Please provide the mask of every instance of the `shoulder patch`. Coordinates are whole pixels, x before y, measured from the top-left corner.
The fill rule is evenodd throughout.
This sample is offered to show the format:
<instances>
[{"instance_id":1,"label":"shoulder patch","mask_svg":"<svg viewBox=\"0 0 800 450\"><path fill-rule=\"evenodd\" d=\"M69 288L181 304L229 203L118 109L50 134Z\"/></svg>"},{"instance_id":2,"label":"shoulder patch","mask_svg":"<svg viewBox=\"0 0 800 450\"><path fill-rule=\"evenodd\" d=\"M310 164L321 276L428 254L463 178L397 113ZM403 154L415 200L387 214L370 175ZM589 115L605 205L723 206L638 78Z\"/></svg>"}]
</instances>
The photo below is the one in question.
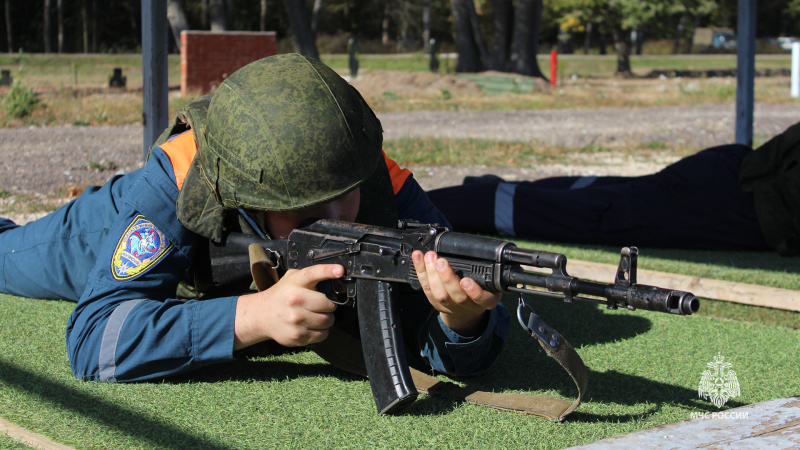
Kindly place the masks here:
<instances>
[{"instance_id":1,"label":"shoulder patch","mask_svg":"<svg viewBox=\"0 0 800 450\"><path fill-rule=\"evenodd\" d=\"M142 275L154 266L169 253L173 246L167 239L164 234L157 229L154 224L141 215L137 215L132 221L120 238L113 253L110 270L113 278L119 281L130 281Z\"/></svg>"}]
</instances>

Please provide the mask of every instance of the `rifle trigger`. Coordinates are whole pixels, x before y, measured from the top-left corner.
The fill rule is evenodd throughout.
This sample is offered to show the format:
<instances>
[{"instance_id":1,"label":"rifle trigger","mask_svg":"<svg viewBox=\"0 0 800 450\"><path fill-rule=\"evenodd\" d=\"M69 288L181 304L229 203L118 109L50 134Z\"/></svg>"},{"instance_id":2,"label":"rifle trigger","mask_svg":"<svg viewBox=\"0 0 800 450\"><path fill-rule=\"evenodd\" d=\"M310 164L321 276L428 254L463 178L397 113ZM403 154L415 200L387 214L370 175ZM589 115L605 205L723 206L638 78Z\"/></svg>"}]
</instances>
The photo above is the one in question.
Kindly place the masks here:
<instances>
[{"instance_id":1,"label":"rifle trigger","mask_svg":"<svg viewBox=\"0 0 800 450\"><path fill-rule=\"evenodd\" d=\"M521 326L544 345L554 352L559 350L561 340L560 335L553 329L546 324L524 300L522 294L520 294L517 312L518 320ZM527 308L531 313L526 324L522 316L523 308Z\"/></svg>"}]
</instances>

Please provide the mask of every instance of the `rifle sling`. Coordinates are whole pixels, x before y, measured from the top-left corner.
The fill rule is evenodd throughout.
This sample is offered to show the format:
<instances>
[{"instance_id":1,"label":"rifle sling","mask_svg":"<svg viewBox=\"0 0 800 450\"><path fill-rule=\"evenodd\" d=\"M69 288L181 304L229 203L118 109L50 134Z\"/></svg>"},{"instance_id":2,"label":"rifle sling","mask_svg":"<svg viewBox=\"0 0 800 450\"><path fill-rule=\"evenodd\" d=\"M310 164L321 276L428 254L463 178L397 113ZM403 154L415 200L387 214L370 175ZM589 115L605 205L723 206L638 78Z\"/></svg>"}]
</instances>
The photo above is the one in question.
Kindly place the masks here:
<instances>
[{"instance_id":1,"label":"rifle sling","mask_svg":"<svg viewBox=\"0 0 800 450\"><path fill-rule=\"evenodd\" d=\"M412 377L418 390L426 394L444 397L503 410L514 411L539 416L552 421L562 421L580 404L587 387L587 370L580 357L574 349L567 341L562 339L561 345L558 350L554 351L536 336L531 334L537 340L547 353L559 362L575 383L578 390L578 398L572 402L556 397L538 395L488 392L479 391L467 386L463 387L450 382L446 382L411 368Z\"/></svg>"},{"instance_id":2,"label":"rifle sling","mask_svg":"<svg viewBox=\"0 0 800 450\"><path fill-rule=\"evenodd\" d=\"M501 393L485 392L444 381L410 367L415 387L422 393L495 408L539 416L552 421L562 421L579 405L587 387L587 370L579 355L565 339L532 314L530 321L538 320L537 324L544 326L550 334L550 339L543 338L528 327L529 334L537 340L546 353L554 358L570 376L578 388L578 398L573 402L555 397L525 394ZM346 371L367 377L360 340L336 327L332 327L326 340L308 347L330 363ZM249 248L252 273L256 285L261 291L276 282L277 274L269 268L274 264L259 245L254 245ZM549 343L555 337L559 343L554 350Z\"/></svg>"}]
</instances>

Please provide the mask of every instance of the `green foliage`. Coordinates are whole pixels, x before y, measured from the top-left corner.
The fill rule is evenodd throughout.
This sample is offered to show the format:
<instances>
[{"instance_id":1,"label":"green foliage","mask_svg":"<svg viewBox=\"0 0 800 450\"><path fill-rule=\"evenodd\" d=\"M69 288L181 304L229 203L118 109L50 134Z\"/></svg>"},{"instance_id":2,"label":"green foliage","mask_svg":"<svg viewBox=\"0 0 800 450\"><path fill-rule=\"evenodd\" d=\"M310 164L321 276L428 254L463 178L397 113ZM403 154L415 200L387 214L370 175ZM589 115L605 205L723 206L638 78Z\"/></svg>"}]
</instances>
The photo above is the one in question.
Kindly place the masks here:
<instances>
[{"instance_id":1,"label":"green foliage","mask_svg":"<svg viewBox=\"0 0 800 450\"><path fill-rule=\"evenodd\" d=\"M397 94L392 91L384 91L381 96L388 100L396 100L400 98Z\"/></svg>"},{"instance_id":2,"label":"green foliage","mask_svg":"<svg viewBox=\"0 0 800 450\"><path fill-rule=\"evenodd\" d=\"M14 81L10 90L2 102L2 106L8 113L11 117L18 118L22 118L32 113L41 102L32 88L26 87L22 83L18 76Z\"/></svg>"},{"instance_id":3,"label":"green foliage","mask_svg":"<svg viewBox=\"0 0 800 450\"><path fill-rule=\"evenodd\" d=\"M669 149L669 147L667 143L660 141L650 141L652 142L647 142L643 144L642 143L642 148L648 150L665 150Z\"/></svg>"}]
</instances>

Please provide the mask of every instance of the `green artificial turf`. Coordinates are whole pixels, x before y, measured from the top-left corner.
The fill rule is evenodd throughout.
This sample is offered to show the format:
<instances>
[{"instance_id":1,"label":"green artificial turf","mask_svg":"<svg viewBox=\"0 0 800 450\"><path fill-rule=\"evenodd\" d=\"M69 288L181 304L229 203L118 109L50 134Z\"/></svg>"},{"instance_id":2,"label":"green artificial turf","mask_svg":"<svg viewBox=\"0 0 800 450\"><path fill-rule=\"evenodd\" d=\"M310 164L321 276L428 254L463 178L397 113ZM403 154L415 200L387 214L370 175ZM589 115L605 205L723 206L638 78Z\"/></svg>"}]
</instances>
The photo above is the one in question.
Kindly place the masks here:
<instances>
[{"instance_id":1,"label":"green artificial turf","mask_svg":"<svg viewBox=\"0 0 800 450\"><path fill-rule=\"evenodd\" d=\"M689 418L691 413L720 411L707 400L698 398L698 384L707 364L719 353L734 366L741 388L741 396L729 400L722 409L800 394L799 353L800 331L788 327L702 316L678 316L642 311L607 311L598 305L582 303L569 304L539 297L529 299L529 304L576 348L588 366L589 391L581 407L563 423L552 423L539 418L421 395L401 416L377 416L368 382L335 369L309 351L218 365L178 378L149 383L113 384L76 381L70 374L64 343L64 326L74 304L68 302L30 300L0 294L0 417L61 443L81 448L269 448L273 447L348 448L359 447L562 448ZM512 319L510 339L497 362L486 374L467 381L470 386L501 392L525 392L573 398L577 392L571 380ZM515 315L516 297L508 294L503 301Z\"/></svg>"}]
</instances>

